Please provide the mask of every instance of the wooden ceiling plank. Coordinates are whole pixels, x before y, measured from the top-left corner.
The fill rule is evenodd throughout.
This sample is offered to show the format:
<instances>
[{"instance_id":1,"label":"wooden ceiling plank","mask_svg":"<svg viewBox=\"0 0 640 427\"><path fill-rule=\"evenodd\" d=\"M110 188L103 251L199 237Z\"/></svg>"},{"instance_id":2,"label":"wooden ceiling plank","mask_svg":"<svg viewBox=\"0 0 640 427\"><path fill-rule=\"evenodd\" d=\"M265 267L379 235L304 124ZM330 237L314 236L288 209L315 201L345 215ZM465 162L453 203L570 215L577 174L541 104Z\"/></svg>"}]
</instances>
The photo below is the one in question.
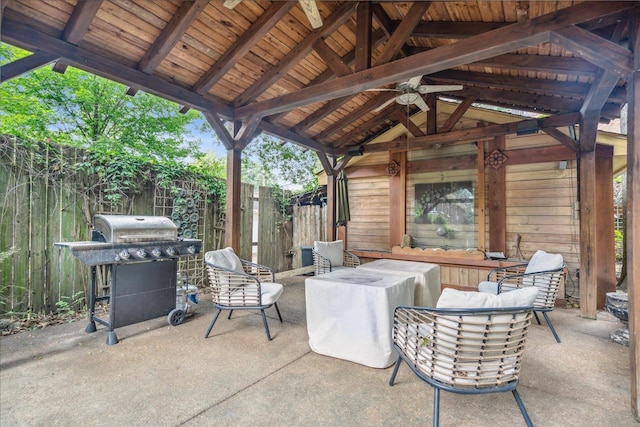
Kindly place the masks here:
<instances>
[{"instance_id":1,"label":"wooden ceiling plank","mask_svg":"<svg viewBox=\"0 0 640 427\"><path fill-rule=\"evenodd\" d=\"M403 46L411 35L411 33L416 26L421 20L423 16L431 4L431 2L414 2L404 18L396 28L393 34L385 45L384 51L382 53L377 59L376 64L383 64L392 60Z\"/></svg>"},{"instance_id":2,"label":"wooden ceiling plank","mask_svg":"<svg viewBox=\"0 0 640 427\"><path fill-rule=\"evenodd\" d=\"M457 107L447 120L437 132L443 133L450 132L458 121L460 120L465 113L471 106L476 99L473 97L466 97Z\"/></svg>"},{"instance_id":3,"label":"wooden ceiling plank","mask_svg":"<svg viewBox=\"0 0 640 427\"><path fill-rule=\"evenodd\" d=\"M2 22L3 26L1 36L2 41L27 50L35 50L40 49L62 58L71 65L89 72L126 85L134 85L152 94L195 109L215 111L225 118L233 118L234 112L229 106L217 100L200 96L187 89L149 75L98 54L89 51L46 34L28 25L17 22L5 15Z\"/></svg>"},{"instance_id":4,"label":"wooden ceiling plank","mask_svg":"<svg viewBox=\"0 0 640 427\"><path fill-rule=\"evenodd\" d=\"M302 133L309 128L323 119L329 114L337 109L345 103L351 97L343 97L341 98L337 98L329 101L322 107L318 109L308 116L302 121L297 124L292 130L297 133Z\"/></svg>"},{"instance_id":5,"label":"wooden ceiling plank","mask_svg":"<svg viewBox=\"0 0 640 427\"><path fill-rule=\"evenodd\" d=\"M273 2L271 6L253 23L247 31L242 34L234 44L200 79L193 87L194 91L201 95L206 93L243 57L282 19L295 6L295 2Z\"/></svg>"},{"instance_id":6,"label":"wooden ceiling plank","mask_svg":"<svg viewBox=\"0 0 640 427\"><path fill-rule=\"evenodd\" d=\"M169 53L208 3L210 0L197 0L189 2L183 2L170 21L162 31L151 47L145 54L138 64L138 69L148 74L152 74L161 62Z\"/></svg>"},{"instance_id":7,"label":"wooden ceiling plank","mask_svg":"<svg viewBox=\"0 0 640 427\"><path fill-rule=\"evenodd\" d=\"M269 69L265 74L231 103L236 107L244 105L252 101L265 91L270 86L285 75L289 70L300 62L312 49L314 43L322 37L329 35L335 31L350 18L357 4L354 2L347 2L339 6L325 21L323 26L313 31L300 43L275 65Z\"/></svg>"},{"instance_id":8,"label":"wooden ceiling plank","mask_svg":"<svg viewBox=\"0 0 640 427\"><path fill-rule=\"evenodd\" d=\"M358 71L370 68L371 64L371 57L373 49L372 44L372 21L373 15L371 2L366 1L358 3L356 14L356 20L357 22L355 34L356 38L355 49L355 70Z\"/></svg>"},{"instance_id":9,"label":"wooden ceiling plank","mask_svg":"<svg viewBox=\"0 0 640 427\"><path fill-rule=\"evenodd\" d=\"M408 143L406 138L401 138L388 142L364 145L364 153L381 152L385 152L393 150L416 150L420 149L431 148L437 145L456 145L494 138L500 136L516 133L519 122L514 122L505 124L495 125L483 127L466 129L414 138ZM543 130L548 127L569 126L577 123L580 115L572 113L567 114L562 114L543 119L538 120L539 125Z\"/></svg>"},{"instance_id":10,"label":"wooden ceiling plank","mask_svg":"<svg viewBox=\"0 0 640 427\"><path fill-rule=\"evenodd\" d=\"M571 51L582 58L604 69L612 71L625 78L632 72L632 55L630 51L616 44L587 31L575 26L565 28L557 29L552 32L551 38L551 42Z\"/></svg>"},{"instance_id":11,"label":"wooden ceiling plank","mask_svg":"<svg viewBox=\"0 0 640 427\"><path fill-rule=\"evenodd\" d=\"M599 3L580 3L553 13L520 22L467 39L464 44L445 45L431 50L343 77L264 101L238 108L235 113L240 117L256 114L269 115L274 114L310 104L357 93L369 89L405 80L420 74L428 74L510 52L524 46L549 42L550 32L600 16L604 16L630 7L629 2L601 2Z\"/></svg>"},{"instance_id":12,"label":"wooden ceiling plank","mask_svg":"<svg viewBox=\"0 0 640 427\"><path fill-rule=\"evenodd\" d=\"M454 22L432 21L422 21L416 25L412 32L411 37L420 38L443 39L463 39L474 36L496 29L501 28L510 24L499 22Z\"/></svg>"},{"instance_id":13,"label":"wooden ceiling plank","mask_svg":"<svg viewBox=\"0 0 640 427\"><path fill-rule=\"evenodd\" d=\"M80 43L94 19L103 1L104 0L98 0L94 1L84 1L80 2L75 6L63 33L62 39L68 42L76 45ZM59 63L54 64L53 71L60 73L64 73L68 65L60 61Z\"/></svg>"},{"instance_id":14,"label":"wooden ceiling plank","mask_svg":"<svg viewBox=\"0 0 640 427\"><path fill-rule=\"evenodd\" d=\"M352 73L352 69L348 65L343 62L341 57L332 49L327 45L325 41L321 38L314 43L313 49L320 57L334 74L340 77L341 76L347 75Z\"/></svg>"},{"instance_id":15,"label":"wooden ceiling plank","mask_svg":"<svg viewBox=\"0 0 640 427\"><path fill-rule=\"evenodd\" d=\"M54 61L59 58L59 56L43 51L37 51L32 54L1 66L0 69L0 82L5 82L13 78L21 76L23 74L46 65Z\"/></svg>"}]
</instances>

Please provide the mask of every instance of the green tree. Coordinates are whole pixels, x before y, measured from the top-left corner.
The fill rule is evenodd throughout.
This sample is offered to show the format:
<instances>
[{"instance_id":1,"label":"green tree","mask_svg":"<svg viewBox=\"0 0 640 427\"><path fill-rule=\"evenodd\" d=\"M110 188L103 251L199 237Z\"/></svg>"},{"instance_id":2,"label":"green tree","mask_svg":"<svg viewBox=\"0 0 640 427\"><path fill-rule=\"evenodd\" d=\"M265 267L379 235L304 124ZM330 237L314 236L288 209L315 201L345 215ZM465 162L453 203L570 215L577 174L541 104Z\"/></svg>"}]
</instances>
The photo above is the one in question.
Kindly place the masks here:
<instances>
[{"instance_id":1,"label":"green tree","mask_svg":"<svg viewBox=\"0 0 640 427\"><path fill-rule=\"evenodd\" d=\"M202 116L196 110L180 115L176 103L142 92L133 97L126 95L126 88L122 85L71 67L64 74L56 73L48 67L44 67L3 83L0 87L0 132L17 136L27 140L48 140L88 148L100 141L107 141L111 144L119 144L116 150L161 159L178 159L199 156L199 141L192 139L187 127ZM7 44L0 44L0 61L5 64L28 54Z\"/></svg>"}]
</instances>

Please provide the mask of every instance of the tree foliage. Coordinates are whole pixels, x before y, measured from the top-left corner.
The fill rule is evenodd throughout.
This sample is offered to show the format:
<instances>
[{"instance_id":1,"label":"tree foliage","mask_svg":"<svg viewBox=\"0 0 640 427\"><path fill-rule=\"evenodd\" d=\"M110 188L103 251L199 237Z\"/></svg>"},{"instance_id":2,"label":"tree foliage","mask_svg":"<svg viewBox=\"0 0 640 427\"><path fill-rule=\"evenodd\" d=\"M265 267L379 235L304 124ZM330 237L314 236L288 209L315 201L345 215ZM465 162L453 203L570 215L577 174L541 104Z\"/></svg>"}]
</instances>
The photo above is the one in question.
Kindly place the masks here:
<instances>
[{"instance_id":1,"label":"tree foliage","mask_svg":"<svg viewBox=\"0 0 640 427\"><path fill-rule=\"evenodd\" d=\"M71 67L64 74L56 73L48 67L44 67L3 83L0 87L0 132L17 136L29 140L50 140L61 143L88 148L103 141L118 145L115 149L159 159L175 159L199 155L198 143L189 137L187 126L201 115L193 110L186 114L180 114L175 103L141 92L132 97L126 94L126 88L122 85ZM0 57L3 63L17 59L27 53L3 43L0 47Z\"/></svg>"}]
</instances>

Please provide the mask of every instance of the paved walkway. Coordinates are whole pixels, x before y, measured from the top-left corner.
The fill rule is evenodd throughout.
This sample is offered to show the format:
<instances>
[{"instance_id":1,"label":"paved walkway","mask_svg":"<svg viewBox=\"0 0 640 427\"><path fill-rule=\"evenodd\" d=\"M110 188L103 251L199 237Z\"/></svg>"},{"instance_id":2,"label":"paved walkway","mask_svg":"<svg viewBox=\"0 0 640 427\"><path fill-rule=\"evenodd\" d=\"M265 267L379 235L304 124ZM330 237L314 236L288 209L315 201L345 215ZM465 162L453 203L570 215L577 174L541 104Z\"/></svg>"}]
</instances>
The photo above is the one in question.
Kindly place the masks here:
<instances>
[{"instance_id":1,"label":"paved walkway","mask_svg":"<svg viewBox=\"0 0 640 427\"><path fill-rule=\"evenodd\" d=\"M202 338L214 312L208 301L202 297L196 315L177 327L172 327L162 318L118 329L119 345L106 346L106 331L101 326L95 334L84 334L86 320L0 338L0 426L211 426L428 426L432 419L432 389L413 375L406 366L401 367L394 387L387 385L392 369L375 369L313 353L309 347L306 329L303 276L289 279L279 305L285 322L279 323L274 312L268 314L273 341L267 342L260 315L250 312L236 312L230 321L221 315L209 339ZM621 326L617 319L603 311L597 321L581 319L577 309L557 309L550 315L563 342L558 345L546 325L534 325L529 335L519 390L534 424L540 426L636 426L630 407L629 349L608 340L608 334ZM441 397L441 426L518 426L524 423L511 394L468 396L443 393Z\"/></svg>"}]
</instances>

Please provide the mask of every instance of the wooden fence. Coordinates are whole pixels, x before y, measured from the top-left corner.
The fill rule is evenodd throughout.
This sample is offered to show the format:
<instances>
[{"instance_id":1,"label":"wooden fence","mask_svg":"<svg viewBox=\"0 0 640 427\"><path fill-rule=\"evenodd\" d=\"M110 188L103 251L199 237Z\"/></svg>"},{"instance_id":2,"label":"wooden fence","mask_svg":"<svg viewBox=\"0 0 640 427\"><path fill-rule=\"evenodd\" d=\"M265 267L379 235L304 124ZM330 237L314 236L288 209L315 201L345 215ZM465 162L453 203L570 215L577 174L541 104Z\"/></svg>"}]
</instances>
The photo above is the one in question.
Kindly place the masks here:
<instances>
[{"instance_id":1,"label":"wooden fence","mask_svg":"<svg viewBox=\"0 0 640 427\"><path fill-rule=\"evenodd\" d=\"M177 223L185 222L180 213L176 216L177 196L174 192L160 187L154 177L141 178L136 194L124 194L121 204L111 205L101 190L96 177L68 170L65 166L81 160L85 154L82 150L66 147L51 147L45 144L27 147L14 138L2 136L0 140L0 251L3 255L0 265L0 314L55 311L57 302L65 302L75 308L81 308L88 293L89 281L89 267L82 265L67 249L54 246L54 242L90 240L93 215L99 213L107 214L156 215L171 217ZM204 252L224 246L224 214L217 201L211 201L204 197L204 190L199 188L190 180L173 182L180 194L196 201L187 228L184 223L179 230L191 230L195 237L203 240L203 250L199 256L180 260L178 269L188 274L191 282L201 287L207 284L202 260ZM243 206L240 256L251 260L253 205L253 185L243 184L241 189ZM92 188L84 192L79 188Z\"/></svg>"}]
</instances>

